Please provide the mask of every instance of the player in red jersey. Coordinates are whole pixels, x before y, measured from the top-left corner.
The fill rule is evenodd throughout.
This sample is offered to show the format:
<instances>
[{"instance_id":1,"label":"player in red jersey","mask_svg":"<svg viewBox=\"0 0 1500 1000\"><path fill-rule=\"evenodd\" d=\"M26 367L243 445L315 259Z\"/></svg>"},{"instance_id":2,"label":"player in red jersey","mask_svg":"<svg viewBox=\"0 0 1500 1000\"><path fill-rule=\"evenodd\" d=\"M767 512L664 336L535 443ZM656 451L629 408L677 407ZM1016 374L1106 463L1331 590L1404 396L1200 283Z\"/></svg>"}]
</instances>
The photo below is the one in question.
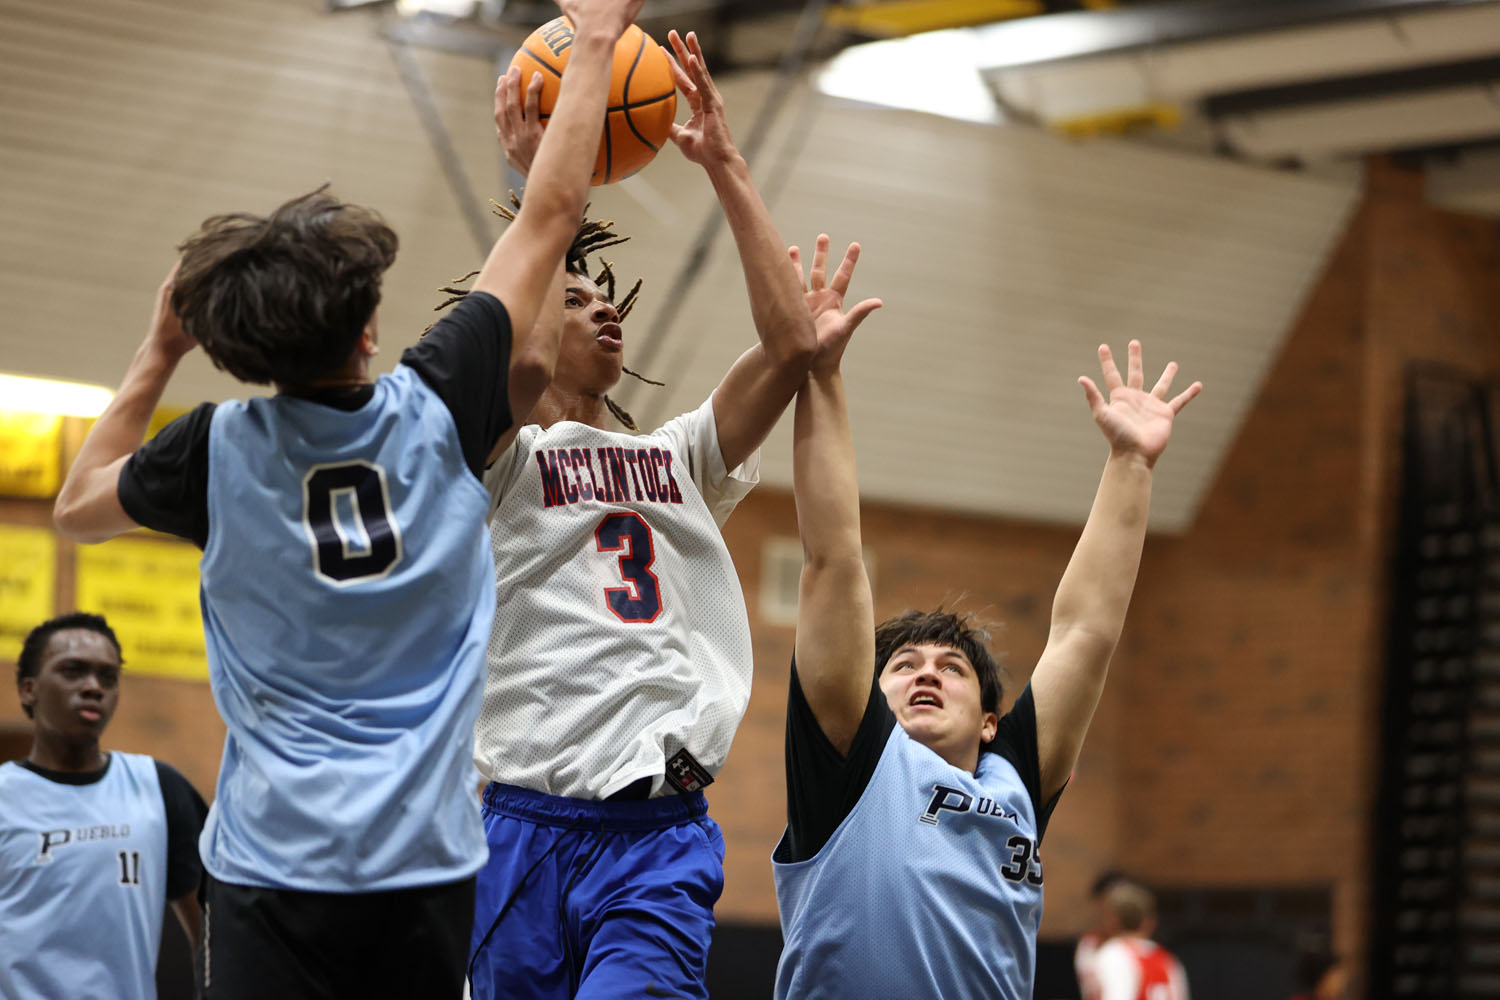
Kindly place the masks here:
<instances>
[{"instance_id":1,"label":"player in red jersey","mask_svg":"<svg viewBox=\"0 0 1500 1000\"><path fill-rule=\"evenodd\" d=\"M1173 955L1149 939L1156 925L1154 897L1146 888L1128 881L1118 881L1106 892L1106 903L1113 914L1118 929L1116 935L1100 947L1096 955L1094 968L1099 990L1099 1000L1189 1000L1187 979L1181 965Z\"/></svg>"}]
</instances>

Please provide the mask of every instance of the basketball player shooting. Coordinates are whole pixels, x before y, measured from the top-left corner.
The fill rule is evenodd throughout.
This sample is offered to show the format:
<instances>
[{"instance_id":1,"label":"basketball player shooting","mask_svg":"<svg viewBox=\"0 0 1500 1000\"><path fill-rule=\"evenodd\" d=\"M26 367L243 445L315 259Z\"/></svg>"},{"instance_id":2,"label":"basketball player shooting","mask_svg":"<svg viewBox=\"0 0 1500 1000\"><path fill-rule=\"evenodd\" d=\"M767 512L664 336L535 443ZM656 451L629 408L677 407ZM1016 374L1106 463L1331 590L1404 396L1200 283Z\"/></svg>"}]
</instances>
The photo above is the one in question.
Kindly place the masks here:
<instances>
[{"instance_id":1,"label":"basketball player shooting","mask_svg":"<svg viewBox=\"0 0 1500 1000\"><path fill-rule=\"evenodd\" d=\"M703 997L714 906L723 886L723 841L702 793L721 768L749 698L752 652L743 595L719 528L757 479L758 448L803 381L816 344L814 329L794 267L733 141L696 37L670 33L676 80L693 112L671 135L679 151L704 168L717 193L740 253L759 342L740 357L703 405L646 435L606 396L621 377L628 346L608 269L590 278L583 258L593 236L584 226L558 303L563 340L554 377L526 425L485 476L495 502L490 521L499 599L474 759L485 776L484 813L491 858L480 876L470 974L474 997ZM508 158L524 171L540 134L536 88L524 96L515 73L500 121Z\"/></svg>"},{"instance_id":2,"label":"basketball player shooting","mask_svg":"<svg viewBox=\"0 0 1500 1000\"><path fill-rule=\"evenodd\" d=\"M804 557L787 723L788 827L772 859L785 944L774 993L779 998L964 996L1024 1000L1032 996L1036 939L1042 911L1043 868L1038 850L1046 823L1077 759L1123 625L1144 541L1154 466L1167 444L1177 412L1202 389L1198 382L1168 402L1175 364L1169 364L1151 392L1144 391L1140 344L1130 343L1127 373L1122 379L1108 346L1098 349L1105 389L1080 377L1092 414L1111 447L1094 505L1055 596L1049 641L1011 712L1000 716L1000 678L983 633L955 614L908 612L875 628L871 591L862 561L858 485L839 361L849 333L814 267L808 294L818 314L819 353L794 409L794 489Z\"/></svg>"},{"instance_id":3,"label":"basketball player shooting","mask_svg":"<svg viewBox=\"0 0 1500 1000\"><path fill-rule=\"evenodd\" d=\"M207 999L354 996L442 997L460 995L474 909L474 878L487 853L472 782L472 736L494 603L493 564L482 542L488 499L480 481L487 458L517 414L526 414L550 379L558 342L533 343L536 316L580 222L605 109L614 43L638 13L643 0L563 0L576 28L572 65L537 159L537 179L524 210L492 248L467 299L404 355L392 374L371 379L381 278L394 259L398 239L374 212L318 191L290 201L264 218L244 213L214 217L183 245L180 267L162 284L151 328L115 397L83 446L55 505L55 522L65 536L96 543L142 525L181 536L202 547L202 600L212 691L228 730L216 798L200 843L208 879L203 994ZM199 407L142 444L147 423L181 357L200 343L215 363L243 381L276 386L275 396Z\"/></svg>"}]
</instances>

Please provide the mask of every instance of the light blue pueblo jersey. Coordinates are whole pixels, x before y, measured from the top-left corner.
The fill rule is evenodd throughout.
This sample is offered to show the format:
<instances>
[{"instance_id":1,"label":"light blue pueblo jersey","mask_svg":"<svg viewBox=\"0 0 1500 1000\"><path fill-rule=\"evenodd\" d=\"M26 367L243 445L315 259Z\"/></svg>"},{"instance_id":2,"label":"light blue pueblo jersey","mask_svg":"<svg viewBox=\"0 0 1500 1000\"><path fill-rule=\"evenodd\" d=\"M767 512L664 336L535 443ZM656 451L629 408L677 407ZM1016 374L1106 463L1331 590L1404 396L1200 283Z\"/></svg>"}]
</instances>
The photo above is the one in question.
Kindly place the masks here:
<instances>
[{"instance_id":1,"label":"light blue pueblo jersey","mask_svg":"<svg viewBox=\"0 0 1500 1000\"><path fill-rule=\"evenodd\" d=\"M81 785L57 783L14 763L0 764L0 996L8 1000L155 1000L155 971L167 890L168 837L167 818L154 759L112 751L107 772L99 781Z\"/></svg>"},{"instance_id":2,"label":"light blue pueblo jersey","mask_svg":"<svg viewBox=\"0 0 1500 1000\"><path fill-rule=\"evenodd\" d=\"M308 891L379 891L456 881L477 872L487 855L475 792L472 737L494 607L493 563L483 523L489 497L467 466L448 407L415 371L403 365L376 381L373 397L355 412L283 395L220 405L213 414L209 437L208 540L202 559L202 609L213 695L228 730L215 799L199 844L206 869L227 883Z\"/></svg>"},{"instance_id":3,"label":"light blue pueblo jersey","mask_svg":"<svg viewBox=\"0 0 1500 1000\"><path fill-rule=\"evenodd\" d=\"M1042 914L1042 865L1037 849L1039 831L1032 800L1013 763L996 753L981 753L977 776L951 765L895 725L862 797L825 845L808 861L772 864L785 943L778 969L775 994L778 1000L910 1000L941 997L1031 1000L1036 940Z\"/></svg>"}]
</instances>

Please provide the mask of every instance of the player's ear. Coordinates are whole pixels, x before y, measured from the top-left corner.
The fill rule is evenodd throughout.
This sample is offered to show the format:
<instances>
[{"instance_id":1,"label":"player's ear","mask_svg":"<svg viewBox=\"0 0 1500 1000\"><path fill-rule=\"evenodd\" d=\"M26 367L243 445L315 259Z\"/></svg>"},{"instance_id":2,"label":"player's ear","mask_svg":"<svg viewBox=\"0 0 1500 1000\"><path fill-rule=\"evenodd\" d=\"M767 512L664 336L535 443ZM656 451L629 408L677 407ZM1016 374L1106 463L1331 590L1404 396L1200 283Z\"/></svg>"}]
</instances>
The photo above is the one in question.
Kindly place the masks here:
<instances>
[{"instance_id":1,"label":"player's ear","mask_svg":"<svg viewBox=\"0 0 1500 1000\"><path fill-rule=\"evenodd\" d=\"M373 312L363 329L357 344L357 350L363 357L373 357L379 353L377 312Z\"/></svg>"},{"instance_id":2,"label":"player's ear","mask_svg":"<svg viewBox=\"0 0 1500 1000\"><path fill-rule=\"evenodd\" d=\"M987 743L993 740L998 731L998 717L996 713L990 712L986 712L983 717L981 726L980 735L981 743Z\"/></svg>"},{"instance_id":3,"label":"player's ear","mask_svg":"<svg viewBox=\"0 0 1500 1000\"><path fill-rule=\"evenodd\" d=\"M29 676L18 680L18 692L20 700L20 704L24 707L34 707L35 701L35 676Z\"/></svg>"}]
</instances>

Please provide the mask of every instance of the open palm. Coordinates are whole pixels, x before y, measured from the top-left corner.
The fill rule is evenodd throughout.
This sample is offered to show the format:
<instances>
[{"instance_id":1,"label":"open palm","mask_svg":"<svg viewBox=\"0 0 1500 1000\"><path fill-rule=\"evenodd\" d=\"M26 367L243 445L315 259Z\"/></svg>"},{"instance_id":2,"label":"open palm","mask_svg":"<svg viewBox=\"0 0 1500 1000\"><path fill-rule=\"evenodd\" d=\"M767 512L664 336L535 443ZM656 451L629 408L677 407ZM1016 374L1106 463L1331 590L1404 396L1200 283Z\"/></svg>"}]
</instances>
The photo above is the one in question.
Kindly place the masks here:
<instances>
[{"instance_id":1,"label":"open palm","mask_svg":"<svg viewBox=\"0 0 1500 1000\"><path fill-rule=\"evenodd\" d=\"M675 83L689 104L691 115L686 124L672 124L671 138L689 161L702 165L738 154L728 127L723 100L707 69L702 49L695 32L689 32L685 41L674 29L668 33L669 44L675 56L669 55L668 59Z\"/></svg>"},{"instance_id":2,"label":"open palm","mask_svg":"<svg viewBox=\"0 0 1500 1000\"><path fill-rule=\"evenodd\" d=\"M821 233L816 240L811 270L805 279L800 249L795 246L788 247L788 253L803 287L808 310L814 322L817 345L812 366L813 370L830 370L838 367L843 352L854 332L864 319L883 304L879 299L862 300L845 312L843 302L860 254L860 244L852 243L847 249L843 260L831 280L827 276L826 269L830 238Z\"/></svg>"},{"instance_id":3,"label":"open palm","mask_svg":"<svg viewBox=\"0 0 1500 1000\"><path fill-rule=\"evenodd\" d=\"M1178 367L1175 362L1168 363L1153 389L1148 392L1144 390L1143 369L1140 341L1132 340L1129 345L1126 377L1122 379L1108 345L1101 345L1098 352L1107 398L1095 383L1085 375L1079 378L1095 420L1108 441L1113 452L1138 454L1153 465L1163 452L1170 438L1175 417L1202 389L1202 382L1196 382L1168 401L1167 395Z\"/></svg>"}]
</instances>

